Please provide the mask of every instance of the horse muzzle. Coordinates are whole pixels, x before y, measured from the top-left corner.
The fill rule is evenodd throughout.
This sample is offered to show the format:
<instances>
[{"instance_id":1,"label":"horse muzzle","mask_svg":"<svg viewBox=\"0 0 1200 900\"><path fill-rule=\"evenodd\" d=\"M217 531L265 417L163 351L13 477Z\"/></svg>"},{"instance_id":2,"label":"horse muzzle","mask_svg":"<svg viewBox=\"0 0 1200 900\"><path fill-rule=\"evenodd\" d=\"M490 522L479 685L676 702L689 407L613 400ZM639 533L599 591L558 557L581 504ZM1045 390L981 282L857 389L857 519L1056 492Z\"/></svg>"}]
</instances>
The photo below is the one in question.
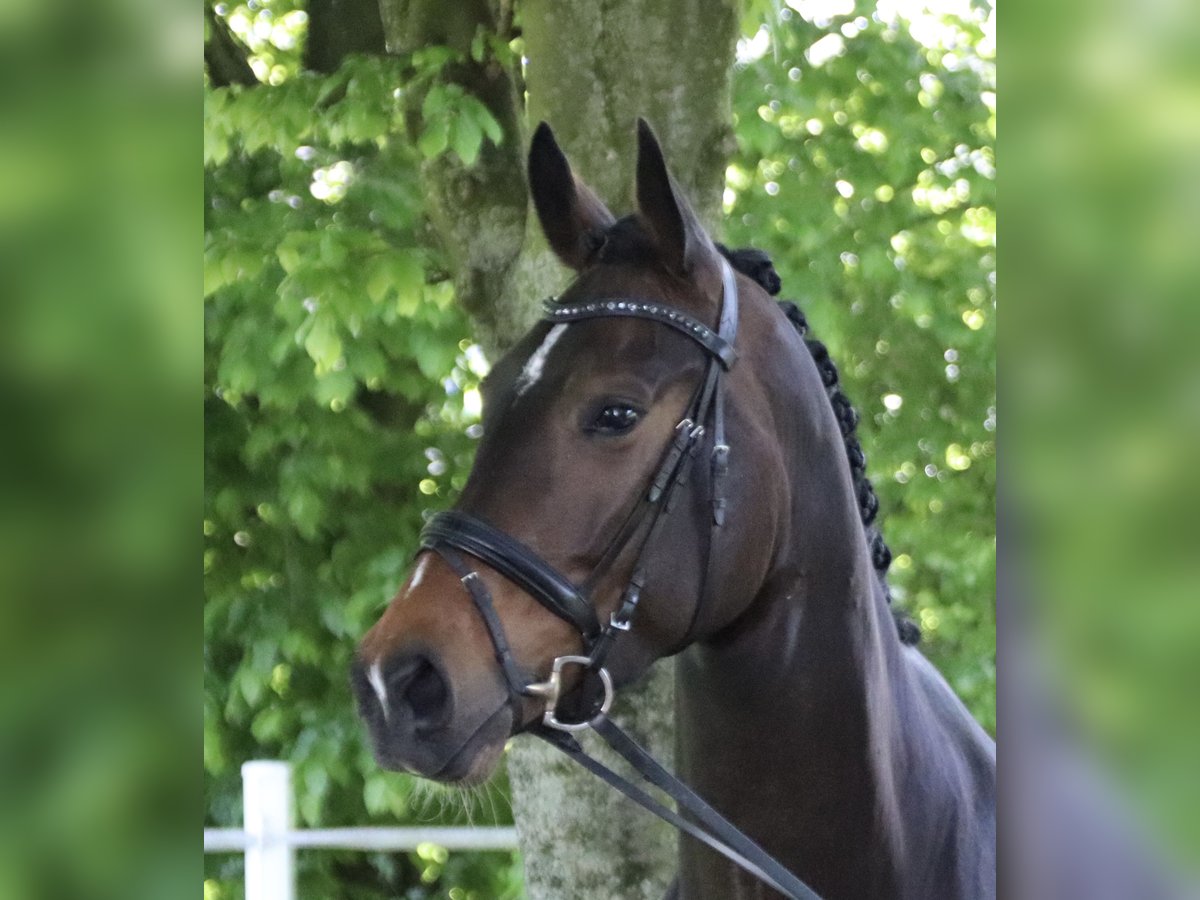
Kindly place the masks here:
<instances>
[{"instance_id":1,"label":"horse muzzle","mask_svg":"<svg viewBox=\"0 0 1200 900\"><path fill-rule=\"evenodd\" d=\"M477 783L489 777L501 755L513 723L511 711L502 696L492 695L496 702L489 707L473 703L470 709L459 709L448 679L435 660L422 653L403 653L370 664L358 659L352 667L351 680L360 716L367 726L376 760L385 769L407 772L434 780L451 783Z\"/></svg>"}]
</instances>

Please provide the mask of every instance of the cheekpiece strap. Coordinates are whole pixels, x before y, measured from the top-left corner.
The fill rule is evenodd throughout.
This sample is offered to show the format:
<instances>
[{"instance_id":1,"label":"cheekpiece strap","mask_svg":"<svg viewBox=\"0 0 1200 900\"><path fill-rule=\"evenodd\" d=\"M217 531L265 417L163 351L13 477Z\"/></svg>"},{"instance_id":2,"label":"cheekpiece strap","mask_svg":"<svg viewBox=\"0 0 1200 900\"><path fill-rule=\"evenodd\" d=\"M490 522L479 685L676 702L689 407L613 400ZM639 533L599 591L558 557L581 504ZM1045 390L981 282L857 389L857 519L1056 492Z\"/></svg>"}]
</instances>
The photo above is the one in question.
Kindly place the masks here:
<instances>
[{"instance_id":1,"label":"cheekpiece strap","mask_svg":"<svg viewBox=\"0 0 1200 900\"><path fill-rule=\"evenodd\" d=\"M515 661L502 624L495 610L491 594L486 585L476 572L471 569L455 549L445 544L439 544L431 549L441 556L459 578L472 600L489 633L498 663L504 676L508 689L513 712L516 716L521 708L521 699L530 680Z\"/></svg>"}]
</instances>

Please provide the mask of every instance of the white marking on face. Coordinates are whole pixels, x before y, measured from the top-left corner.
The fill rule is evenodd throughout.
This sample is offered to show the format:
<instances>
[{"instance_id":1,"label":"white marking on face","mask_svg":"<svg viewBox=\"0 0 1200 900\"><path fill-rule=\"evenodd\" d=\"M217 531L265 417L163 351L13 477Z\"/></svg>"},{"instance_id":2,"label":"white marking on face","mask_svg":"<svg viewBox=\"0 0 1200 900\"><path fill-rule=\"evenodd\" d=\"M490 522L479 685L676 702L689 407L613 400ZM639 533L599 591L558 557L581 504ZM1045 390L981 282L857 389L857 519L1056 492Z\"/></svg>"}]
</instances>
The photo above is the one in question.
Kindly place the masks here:
<instances>
[{"instance_id":1,"label":"white marking on face","mask_svg":"<svg viewBox=\"0 0 1200 900\"><path fill-rule=\"evenodd\" d=\"M424 555L419 562L407 589L406 594L418 587L425 575L429 559L429 555Z\"/></svg>"},{"instance_id":2,"label":"white marking on face","mask_svg":"<svg viewBox=\"0 0 1200 900\"><path fill-rule=\"evenodd\" d=\"M386 687L382 678L380 661L377 660L371 667L368 672L368 678L369 682L377 694L385 720L386 721L388 717L388 708L386 691Z\"/></svg>"},{"instance_id":3,"label":"white marking on face","mask_svg":"<svg viewBox=\"0 0 1200 900\"><path fill-rule=\"evenodd\" d=\"M517 381L517 395L521 396L530 388L535 385L542 375L548 355L567 327L567 323L561 323L552 327L546 336L541 345L528 359Z\"/></svg>"}]
</instances>

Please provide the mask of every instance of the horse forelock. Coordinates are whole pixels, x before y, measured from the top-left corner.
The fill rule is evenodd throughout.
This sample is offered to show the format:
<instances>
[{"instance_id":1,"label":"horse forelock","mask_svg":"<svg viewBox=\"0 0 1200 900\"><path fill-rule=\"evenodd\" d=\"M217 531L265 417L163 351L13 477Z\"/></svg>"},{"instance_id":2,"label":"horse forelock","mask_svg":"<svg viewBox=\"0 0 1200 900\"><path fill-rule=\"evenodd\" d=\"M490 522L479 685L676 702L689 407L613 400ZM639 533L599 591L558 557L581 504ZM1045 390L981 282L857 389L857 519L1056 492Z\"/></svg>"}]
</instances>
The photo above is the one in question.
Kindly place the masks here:
<instances>
[{"instance_id":1,"label":"horse forelock","mask_svg":"<svg viewBox=\"0 0 1200 900\"><path fill-rule=\"evenodd\" d=\"M605 231L602 238L603 242L598 252L597 261L603 264L652 264L657 260L658 252L652 237L636 215L628 215L618 220Z\"/></svg>"}]
</instances>

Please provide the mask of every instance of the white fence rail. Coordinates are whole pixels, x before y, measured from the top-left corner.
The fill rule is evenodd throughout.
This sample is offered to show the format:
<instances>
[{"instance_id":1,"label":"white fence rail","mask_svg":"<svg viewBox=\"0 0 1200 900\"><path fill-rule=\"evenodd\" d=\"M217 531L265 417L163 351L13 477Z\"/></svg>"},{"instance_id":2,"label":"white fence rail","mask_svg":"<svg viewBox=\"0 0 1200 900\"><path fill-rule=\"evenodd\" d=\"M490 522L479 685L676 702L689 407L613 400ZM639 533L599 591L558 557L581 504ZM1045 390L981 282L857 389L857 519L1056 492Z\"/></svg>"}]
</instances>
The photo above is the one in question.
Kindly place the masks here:
<instances>
[{"instance_id":1,"label":"white fence rail","mask_svg":"<svg viewBox=\"0 0 1200 900\"><path fill-rule=\"evenodd\" d=\"M243 764L244 829L204 829L204 853L239 852L245 855L245 900L295 900L295 849L346 849L370 851L412 851L422 844L432 843L450 850L510 850L518 848L516 830L510 827L445 827L294 829L293 801L290 764L276 761L253 761Z\"/></svg>"}]
</instances>

